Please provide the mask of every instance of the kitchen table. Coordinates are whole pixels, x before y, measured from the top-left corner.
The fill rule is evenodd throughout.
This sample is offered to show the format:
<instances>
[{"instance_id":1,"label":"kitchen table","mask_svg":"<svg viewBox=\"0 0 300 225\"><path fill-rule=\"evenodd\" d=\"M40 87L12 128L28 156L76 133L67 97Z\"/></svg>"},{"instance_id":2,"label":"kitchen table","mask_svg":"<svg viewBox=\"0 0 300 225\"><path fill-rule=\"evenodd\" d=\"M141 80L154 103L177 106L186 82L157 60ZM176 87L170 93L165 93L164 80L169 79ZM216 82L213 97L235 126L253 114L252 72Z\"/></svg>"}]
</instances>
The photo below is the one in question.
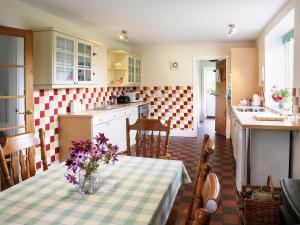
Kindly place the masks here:
<instances>
[{"instance_id":1,"label":"kitchen table","mask_svg":"<svg viewBox=\"0 0 300 225\"><path fill-rule=\"evenodd\" d=\"M100 171L100 188L95 195L81 195L75 191L75 187L67 182L64 176L66 172L66 168L63 164L53 165L50 169L35 176L0 193L0 224L40 224L47 225L64 224L69 225L73 224L132 225L157 224L165 224L174 202L177 193L181 184L186 184L191 182L188 174L182 162L175 160L166 160L136 157L120 156L118 162L114 165L102 165Z\"/></svg>"}]
</instances>

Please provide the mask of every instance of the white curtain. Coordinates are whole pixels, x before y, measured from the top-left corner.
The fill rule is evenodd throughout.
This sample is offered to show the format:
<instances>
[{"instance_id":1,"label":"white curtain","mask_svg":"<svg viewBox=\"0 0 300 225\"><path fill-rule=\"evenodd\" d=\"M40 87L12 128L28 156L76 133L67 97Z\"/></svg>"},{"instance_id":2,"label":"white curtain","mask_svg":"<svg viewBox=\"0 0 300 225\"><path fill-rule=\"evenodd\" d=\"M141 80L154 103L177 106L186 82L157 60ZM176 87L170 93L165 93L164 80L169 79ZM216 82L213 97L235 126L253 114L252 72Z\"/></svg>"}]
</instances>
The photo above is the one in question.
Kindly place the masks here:
<instances>
[{"instance_id":1,"label":"white curtain","mask_svg":"<svg viewBox=\"0 0 300 225\"><path fill-rule=\"evenodd\" d=\"M294 62L294 40L292 37L290 40L284 43L285 62L285 87L288 88L293 88L293 80Z\"/></svg>"}]
</instances>

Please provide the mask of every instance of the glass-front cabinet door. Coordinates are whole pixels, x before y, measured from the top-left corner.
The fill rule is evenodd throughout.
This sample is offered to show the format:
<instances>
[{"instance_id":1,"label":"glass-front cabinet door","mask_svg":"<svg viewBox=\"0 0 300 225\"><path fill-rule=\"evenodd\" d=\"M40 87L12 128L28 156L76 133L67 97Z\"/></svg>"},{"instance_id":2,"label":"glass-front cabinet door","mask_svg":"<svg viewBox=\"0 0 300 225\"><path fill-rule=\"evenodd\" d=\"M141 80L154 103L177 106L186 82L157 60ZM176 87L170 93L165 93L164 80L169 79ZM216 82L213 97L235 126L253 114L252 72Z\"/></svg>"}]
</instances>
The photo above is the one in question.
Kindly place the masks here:
<instances>
[{"instance_id":1,"label":"glass-front cabinet door","mask_svg":"<svg viewBox=\"0 0 300 225\"><path fill-rule=\"evenodd\" d=\"M134 64L135 59L133 57L129 56L128 57L128 82L129 84L134 83L134 78L135 68L134 66L135 62Z\"/></svg>"},{"instance_id":2,"label":"glass-front cabinet door","mask_svg":"<svg viewBox=\"0 0 300 225\"><path fill-rule=\"evenodd\" d=\"M74 78L75 66L75 40L70 37L67 36L62 34L55 33L54 37L55 41L54 40L55 45L54 64L54 83L57 84L74 84L75 80Z\"/></svg>"},{"instance_id":3,"label":"glass-front cabinet door","mask_svg":"<svg viewBox=\"0 0 300 225\"><path fill-rule=\"evenodd\" d=\"M91 83L92 81L91 63L92 59L92 47L90 44L83 42L79 42L78 40L77 45L77 58L78 56L77 63L77 77L78 83Z\"/></svg>"},{"instance_id":4,"label":"glass-front cabinet door","mask_svg":"<svg viewBox=\"0 0 300 225\"><path fill-rule=\"evenodd\" d=\"M30 77L32 63L32 49L28 43L32 43L32 33L29 31L21 30L17 30L13 28L8 28L4 29L0 28L0 145L5 138L3 137L15 135L27 132L33 132L33 105L32 103L33 97L32 93L33 85L30 79L27 78Z\"/></svg>"},{"instance_id":5,"label":"glass-front cabinet door","mask_svg":"<svg viewBox=\"0 0 300 225\"><path fill-rule=\"evenodd\" d=\"M135 82L136 84L140 84L141 80L141 61L139 59L135 59Z\"/></svg>"}]
</instances>

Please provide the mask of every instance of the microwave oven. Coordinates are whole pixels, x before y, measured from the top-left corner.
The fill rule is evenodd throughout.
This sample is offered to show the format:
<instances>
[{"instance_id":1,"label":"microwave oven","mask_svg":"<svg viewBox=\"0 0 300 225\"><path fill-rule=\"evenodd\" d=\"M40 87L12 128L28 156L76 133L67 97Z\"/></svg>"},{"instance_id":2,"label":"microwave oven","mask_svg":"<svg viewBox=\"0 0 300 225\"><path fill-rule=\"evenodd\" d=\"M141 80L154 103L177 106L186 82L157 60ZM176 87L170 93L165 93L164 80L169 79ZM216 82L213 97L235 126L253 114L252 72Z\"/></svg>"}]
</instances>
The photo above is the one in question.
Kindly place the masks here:
<instances>
[{"instance_id":1,"label":"microwave oven","mask_svg":"<svg viewBox=\"0 0 300 225\"><path fill-rule=\"evenodd\" d=\"M126 91L125 96L128 96L130 100L130 102L137 102L141 101L141 100L140 96L141 97L139 92L127 92Z\"/></svg>"}]
</instances>

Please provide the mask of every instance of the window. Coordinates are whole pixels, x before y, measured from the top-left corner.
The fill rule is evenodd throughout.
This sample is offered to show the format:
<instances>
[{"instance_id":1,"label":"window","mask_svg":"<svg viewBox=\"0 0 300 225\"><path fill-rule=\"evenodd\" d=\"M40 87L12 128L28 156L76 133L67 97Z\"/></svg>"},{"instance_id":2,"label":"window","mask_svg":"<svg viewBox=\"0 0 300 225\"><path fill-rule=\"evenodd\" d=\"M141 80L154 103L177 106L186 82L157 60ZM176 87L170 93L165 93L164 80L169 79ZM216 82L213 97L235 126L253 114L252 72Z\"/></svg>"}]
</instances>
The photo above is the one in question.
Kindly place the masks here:
<instances>
[{"instance_id":1,"label":"window","mask_svg":"<svg viewBox=\"0 0 300 225\"><path fill-rule=\"evenodd\" d=\"M265 93L266 105L273 108L278 108L282 110L288 111L292 111L292 106L291 91L293 87L294 65L294 10L292 10L266 35L265 40L265 75L264 79L265 83ZM280 98L283 94L284 98ZM279 98L275 97L279 95Z\"/></svg>"}]
</instances>

